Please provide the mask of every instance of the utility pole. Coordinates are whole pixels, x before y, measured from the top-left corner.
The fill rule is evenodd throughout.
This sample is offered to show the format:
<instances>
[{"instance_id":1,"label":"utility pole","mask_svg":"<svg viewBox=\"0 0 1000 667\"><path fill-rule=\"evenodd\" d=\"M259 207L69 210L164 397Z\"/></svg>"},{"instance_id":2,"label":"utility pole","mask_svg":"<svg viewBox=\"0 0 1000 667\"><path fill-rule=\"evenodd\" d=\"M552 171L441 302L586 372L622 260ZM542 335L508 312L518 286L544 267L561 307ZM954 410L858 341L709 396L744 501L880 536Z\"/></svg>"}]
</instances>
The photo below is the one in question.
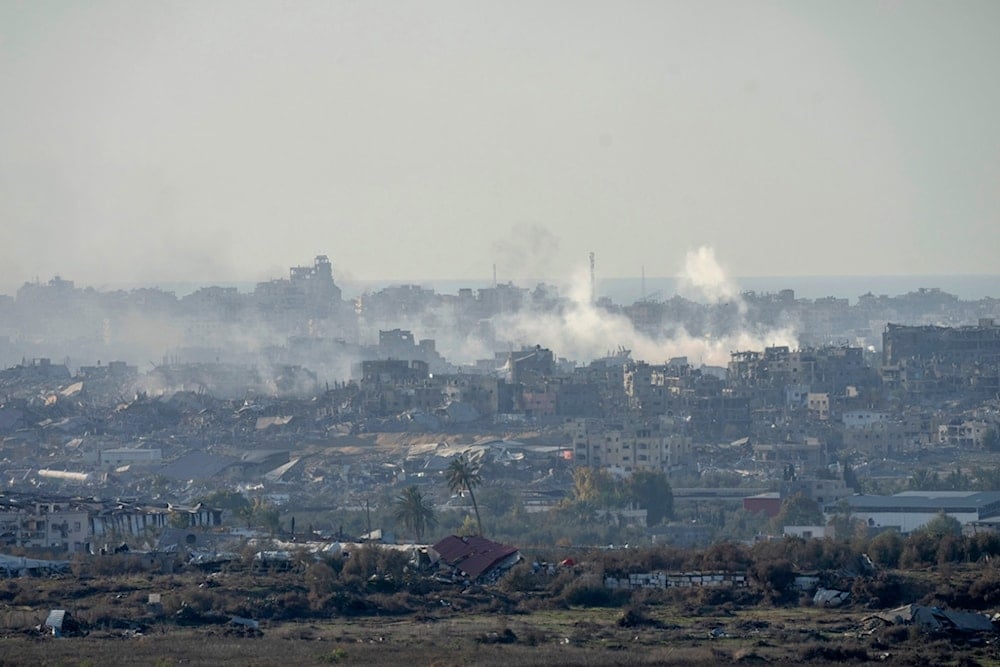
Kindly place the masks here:
<instances>
[{"instance_id":1,"label":"utility pole","mask_svg":"<svg viewBox=\"0 0 1000 667\"><path fill-rule=\"evenodd\" d=\"M372 537L372 532L370 514L369 500L366 498L365 508L366 510L366 519L367 525L368 541L371 541Z\"/></svg>"}]
</instances>

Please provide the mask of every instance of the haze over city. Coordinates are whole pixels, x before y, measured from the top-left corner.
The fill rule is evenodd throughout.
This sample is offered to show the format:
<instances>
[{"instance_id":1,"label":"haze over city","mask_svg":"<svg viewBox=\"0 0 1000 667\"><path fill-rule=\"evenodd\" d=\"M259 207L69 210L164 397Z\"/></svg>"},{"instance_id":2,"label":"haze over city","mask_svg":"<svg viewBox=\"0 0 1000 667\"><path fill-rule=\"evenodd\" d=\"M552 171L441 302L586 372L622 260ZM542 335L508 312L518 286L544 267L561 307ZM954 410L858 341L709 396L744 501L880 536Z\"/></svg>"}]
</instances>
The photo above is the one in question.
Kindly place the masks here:
<instances>
[{"instance_id":1,"label":"haze over city","mask_svg":"<svg viewBox=\"0 0 1000 667\"><path fill-rule=\"evenodd\" d=\"M996 664L1000 622L1000 102L1000 5L994 0L678 0L487 2L483 0L159 0L0 0L0 620L4 664L393 664L551 665L556 664Z\"/></svg>"},{"instance_id":2,"label":"haze over city","mask_svg":"<svg viewBox=\"0 0 1000 667\"><path fill-rule=\"evenodd\" d=\"M2 4L0 11L0 213L5 239L0 255L0 287L60 274L82 285L255 281L284 275L286 267L321 251L332 255L339 280L489 279L494 264L502 278L570 279L596 250L600 276L678 276L690 254L709 247L728 275L993 274L1000 237L1000 127L996 126L1000 83L991 68L1000 60L1000 7L991 2L823 3L637 3L329 2Z\"/></svg>"}]
</instances>

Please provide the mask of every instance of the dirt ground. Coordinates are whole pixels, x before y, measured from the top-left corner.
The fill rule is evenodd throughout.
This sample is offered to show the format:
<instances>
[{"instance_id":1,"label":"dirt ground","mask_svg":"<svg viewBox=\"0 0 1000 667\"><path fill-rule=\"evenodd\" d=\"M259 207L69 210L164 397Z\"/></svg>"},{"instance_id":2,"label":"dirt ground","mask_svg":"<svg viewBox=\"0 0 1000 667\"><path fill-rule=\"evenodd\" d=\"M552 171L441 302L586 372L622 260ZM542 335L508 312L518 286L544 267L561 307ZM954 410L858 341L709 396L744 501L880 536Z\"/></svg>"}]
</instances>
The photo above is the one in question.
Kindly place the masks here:
<instances>
[{"instance_id":1,"label":"dirt ground","mask_svg":"<svg viewBox=\"0 0 1000 667\"><path fill-rule=\"evenodd\" d=\"M334 618L304 621L263 622L258 630L246 629L222 620L186 628L167 622L153 624L142 630L90 628L85 636L59 638L29 629L4 629L1 665L89 665L122 664L159 665L397 664L402 661L414 665L504 665L781 664L811 664L1000 665L1000 654L993 638L964 641L928 637L909 631L866 632L862 612L813 608L759 609L686 616L668 607L654 607L630 619L622 609L582 608L541 611L510 615L483 612L395 617Z\"/></svg>"}]
</instances>

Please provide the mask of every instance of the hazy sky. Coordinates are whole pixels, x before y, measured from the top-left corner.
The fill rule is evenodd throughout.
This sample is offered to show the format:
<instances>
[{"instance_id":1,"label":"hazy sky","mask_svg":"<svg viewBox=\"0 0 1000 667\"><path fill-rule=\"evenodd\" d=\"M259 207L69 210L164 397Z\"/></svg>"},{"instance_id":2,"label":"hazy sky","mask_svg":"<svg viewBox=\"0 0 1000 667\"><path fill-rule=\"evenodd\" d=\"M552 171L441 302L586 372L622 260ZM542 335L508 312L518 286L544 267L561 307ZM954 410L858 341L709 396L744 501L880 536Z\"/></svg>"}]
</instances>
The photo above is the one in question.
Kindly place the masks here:
<instances>
[{"instance_id":1,"label":"hazy sky","mask_svg":"<svg viewBox=\"0 0 1000 667\"><path fill-rule=\"evenodd\" d=\"M0 1L0 286L60 274L81 284L253 280L286 275L286 267L328 253L338 277L361 279L489 278L495 262L500 279L565 277L595 251L600 276L676 275L688 251L707 244L730 275L1000 273L1000 1L647 2L517 1L72 2Z\"/></svg>"}]
</instances>

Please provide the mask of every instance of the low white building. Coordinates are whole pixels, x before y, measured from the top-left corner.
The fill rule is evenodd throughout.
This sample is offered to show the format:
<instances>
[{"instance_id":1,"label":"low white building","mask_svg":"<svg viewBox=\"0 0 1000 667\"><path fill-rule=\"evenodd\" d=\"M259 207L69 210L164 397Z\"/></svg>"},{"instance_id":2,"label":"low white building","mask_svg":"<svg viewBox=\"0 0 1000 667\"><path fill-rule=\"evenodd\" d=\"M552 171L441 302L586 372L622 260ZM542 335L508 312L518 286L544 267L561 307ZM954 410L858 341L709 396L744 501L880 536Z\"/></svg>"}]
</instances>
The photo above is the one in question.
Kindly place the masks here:
<instances>
[{"instance_id":1,"label":"low white building","mask_svg":"<svg viewBox=\"0 0 1000 667\"><path fill-rule=\"evenodd\" d=\"M941 512L958 520L963 526L1000 516L1000 492L969 492L939 491L931 492L910 491L890 496L854 495L823 507L828 519L839 513L837 504L846 502L850 508L852 518L863 519L871 528L895 528L905 534L919 529Z\"/></svg>"}]
</instances>

